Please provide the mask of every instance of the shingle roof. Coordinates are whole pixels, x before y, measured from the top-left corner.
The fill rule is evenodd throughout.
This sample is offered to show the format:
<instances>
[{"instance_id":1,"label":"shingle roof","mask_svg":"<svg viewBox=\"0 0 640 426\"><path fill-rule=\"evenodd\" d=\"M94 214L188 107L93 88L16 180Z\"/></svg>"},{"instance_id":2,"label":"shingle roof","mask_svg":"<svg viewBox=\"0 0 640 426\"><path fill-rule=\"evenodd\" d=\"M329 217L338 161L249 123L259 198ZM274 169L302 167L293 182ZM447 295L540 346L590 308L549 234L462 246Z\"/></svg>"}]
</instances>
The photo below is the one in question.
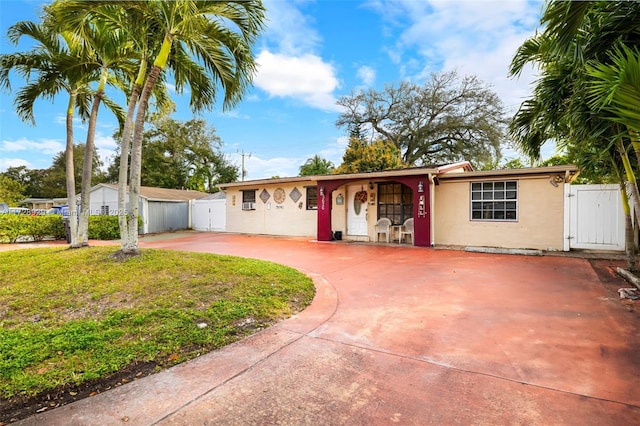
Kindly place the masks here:
<instances>
[{"instance_id":1,"label":"shingle roof","mask_svg":"<svg viewBox=\"0 0 640 426\"><path fill-rule=\"evenodd\" d=\"M204 198L210 195L210 194L198 191L190 190L182 190L151 187L141 186L140 191L140 195L143 197L153 201L184 201ZM113 184L98 184L100 185L117 190L118 186Z\"/></svg>"}]
</instances>

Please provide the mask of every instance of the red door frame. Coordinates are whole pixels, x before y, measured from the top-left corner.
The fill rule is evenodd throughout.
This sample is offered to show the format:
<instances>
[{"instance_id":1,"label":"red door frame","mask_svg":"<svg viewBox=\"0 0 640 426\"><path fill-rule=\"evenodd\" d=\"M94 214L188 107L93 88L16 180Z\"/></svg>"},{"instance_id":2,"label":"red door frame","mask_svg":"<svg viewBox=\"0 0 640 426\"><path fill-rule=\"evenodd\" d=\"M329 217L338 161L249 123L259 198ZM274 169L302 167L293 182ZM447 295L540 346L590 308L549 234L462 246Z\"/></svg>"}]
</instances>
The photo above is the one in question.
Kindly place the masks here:
<instances>
[{"instance_id":1,"label":"red door frame","mask_svg":"<svg viewBox=\"0 0 640 426\"><path fill-rule=\"evenodd\" d=\"M430 247L430 219L431 215L430 208L430 187L428 174L421 176L401 176L393 177L384 180L388 181L401 183L411 188L413 201L414 233L414 239L413 243L415 246ZM333 192L339 187L349 182L363 180L361 179L348 179L321 181L318 182L317 241L331 241L333 236L331 219Z\"/></svg>"}]
</instances>

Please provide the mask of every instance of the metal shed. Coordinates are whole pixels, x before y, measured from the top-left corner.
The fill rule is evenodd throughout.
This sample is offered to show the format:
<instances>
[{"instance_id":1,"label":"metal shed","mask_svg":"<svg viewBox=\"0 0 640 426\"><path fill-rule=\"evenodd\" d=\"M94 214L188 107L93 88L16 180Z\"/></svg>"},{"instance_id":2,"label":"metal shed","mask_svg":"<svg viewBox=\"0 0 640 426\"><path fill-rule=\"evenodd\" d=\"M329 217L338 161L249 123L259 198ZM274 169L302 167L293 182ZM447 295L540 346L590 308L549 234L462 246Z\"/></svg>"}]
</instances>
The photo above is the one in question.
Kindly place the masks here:
<instances>
[{"instance_id":1,"label":"metal shed","mask_svg":"<svg viewBox=\"0 0 640 426\"><path fill-rule=\"evenodd\" d=\"M192 227L191 220L192 201L206 197L210 194L197 191L147 187L143 186L140 190L140 202L139 209L143 224L140 230L142 234L188 229ZM90 200L90 213L116 215L117 209L118 190L117 185L107 184L98 184L91 189Z\"/></svg>"}]
</instances>

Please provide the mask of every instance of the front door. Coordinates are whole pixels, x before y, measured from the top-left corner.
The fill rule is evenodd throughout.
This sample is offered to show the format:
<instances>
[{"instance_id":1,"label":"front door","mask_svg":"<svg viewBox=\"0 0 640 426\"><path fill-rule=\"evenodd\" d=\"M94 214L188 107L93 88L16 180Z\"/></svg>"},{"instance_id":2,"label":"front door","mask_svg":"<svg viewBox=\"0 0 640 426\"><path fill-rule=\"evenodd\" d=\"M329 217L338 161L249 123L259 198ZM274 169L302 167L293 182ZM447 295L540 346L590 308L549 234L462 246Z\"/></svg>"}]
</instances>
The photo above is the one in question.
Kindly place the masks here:
<instances>
[{"instance_id":1,"label":"front door","mask_svg":"<svg viewBox=\"0 0 640 426\"><path fill-rule=\"evenodd\" d=\"M366 194L366 189L364 189L362 185L350 185L347 189L348 198L347 209L347 235L360 236L368 236L367 221L367 208L368 202L361 202L356 195L360 192L364 191Z\"/></svg>"}]
</instances>

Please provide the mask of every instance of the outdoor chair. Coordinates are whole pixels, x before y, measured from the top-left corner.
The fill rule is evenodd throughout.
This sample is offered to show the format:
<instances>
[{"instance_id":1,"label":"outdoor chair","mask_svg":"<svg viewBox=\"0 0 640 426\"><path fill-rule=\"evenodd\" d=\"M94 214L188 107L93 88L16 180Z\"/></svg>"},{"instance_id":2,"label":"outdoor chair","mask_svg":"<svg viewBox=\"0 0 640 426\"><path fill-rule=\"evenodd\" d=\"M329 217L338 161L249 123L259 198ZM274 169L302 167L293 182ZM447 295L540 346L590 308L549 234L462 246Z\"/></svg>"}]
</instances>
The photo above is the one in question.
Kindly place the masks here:
<instances>
[{"instance_id":1,"label":"outdoor chair","mask_svg":"<svg viewBox=\"0 0 640 426\"><path fill-rule=\"evenodd\" d=\"M404 224L400 227L399 238L399 243L402 243L403 241L404 236L407 235L411 236L411 242L414 243L414 219L412 218L408 218L410 219L405 220Z\"/></svg>"},{"instance_id":2,"label":"outdoor chair","mask_svg":"<svg viewBox=\"0 0 640 426\"><path fill-rule=\"evenodd\" d=\"M379 235L381 234L385 234L387 244L388 243L390 242L390 236L391 220L387 218L382 218L377 221L377 222L375 226L376 230L376 241L379 241Z\"/></svg>"}]
</instances>

